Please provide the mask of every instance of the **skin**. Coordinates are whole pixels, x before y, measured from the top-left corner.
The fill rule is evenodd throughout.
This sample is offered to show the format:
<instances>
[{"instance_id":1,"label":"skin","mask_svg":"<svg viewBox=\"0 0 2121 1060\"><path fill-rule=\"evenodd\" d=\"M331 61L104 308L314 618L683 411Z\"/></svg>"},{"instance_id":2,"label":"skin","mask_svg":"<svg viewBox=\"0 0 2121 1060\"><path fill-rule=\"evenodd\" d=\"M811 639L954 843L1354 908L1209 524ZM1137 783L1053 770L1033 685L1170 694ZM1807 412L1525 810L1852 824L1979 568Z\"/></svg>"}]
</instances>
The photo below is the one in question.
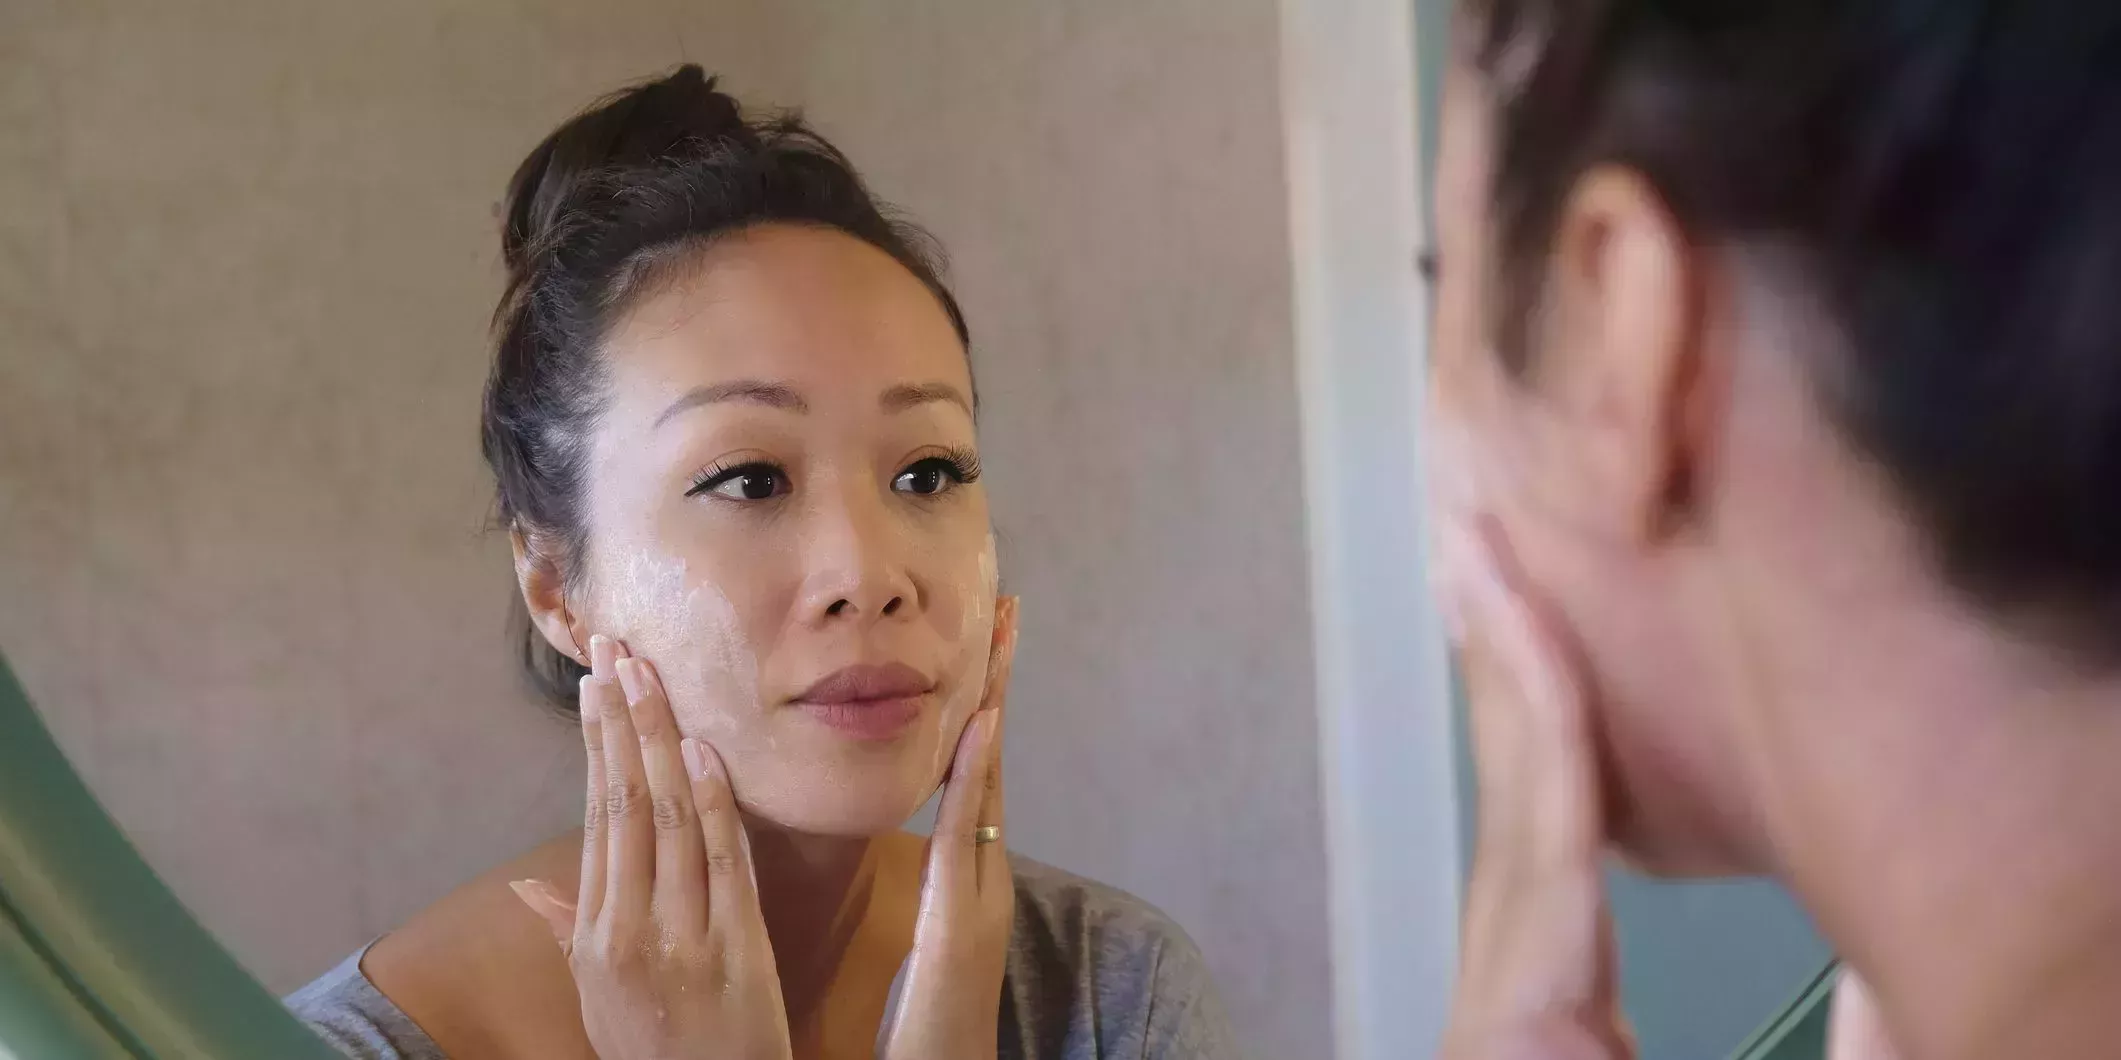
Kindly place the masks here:
<instances>
[{"instance_id":1,"label":"skin","mask_svg":"<svg viewBox=\"0 0 2121 1060\"><path fill-rule=\"evenodd\" d=\"M1692 244L1654 188L1633 171L1596 167L1571 189L1555 234L1526 377L1511 376L1491 339L1490 86L1461 59L1447 78L1435 209L1440 244L1430 422L1441 595L1456 616L1470 690L1483 807L1448 1054L1459 1057L1607 1057L1631 1055L1617 1008L1600 859L1611 850L1664 875L1774 874L1793 889L1856 974L1837 1042L1845 1057L2107 1056L2120 1032L2121 842L2108 817L2121 793L2121 690L2110 677L2075 670L1960 599L1940 578L1896 495L1817 407L1804 367L1839 351L1769 247Z\"/></svg>"},{"instance_id":2,"label":"skin","mask_svg":"<svg viewBox=\"0 0 2121 1060\"><path fill-rule=\"evenodd\" d=\"M555 648L592 664L582 689L588 823L475 880L376 944L363 970L453 1057L594 1056L872 1057L893 976L912 957L886 1056L992 1057L1013 896L1003 845L974 843L975 828L1001 822L999 718L1015 642L1014 601L997 599L985 490L947 462L975 462L969 367L946 313L918 279L883 253L839 232L775 224L719 239L647 291L606 342L604 407L588 435L587 548L571 571L535 533L516 535L518 578L537 627ZM800 701L812 683L848 665L908 665L933 686L902 733L866 739L827 724ZM934 842L897 830L948 777Z\"/></svg>"}]
</instances>

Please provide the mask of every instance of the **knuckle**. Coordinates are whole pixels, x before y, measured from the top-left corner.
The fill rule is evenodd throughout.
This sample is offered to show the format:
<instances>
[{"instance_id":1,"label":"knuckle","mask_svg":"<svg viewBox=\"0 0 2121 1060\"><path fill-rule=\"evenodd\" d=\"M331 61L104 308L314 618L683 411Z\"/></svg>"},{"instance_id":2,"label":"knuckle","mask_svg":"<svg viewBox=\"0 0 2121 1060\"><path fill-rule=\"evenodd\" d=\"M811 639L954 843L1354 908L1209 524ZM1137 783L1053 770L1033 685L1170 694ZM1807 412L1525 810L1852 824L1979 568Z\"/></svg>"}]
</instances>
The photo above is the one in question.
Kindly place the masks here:
<instances>
[{"instance_id":1,"label":"knuckle","mask_svg":"<svg viewBox=\"0 0 2121 1060\"><path fill-rule=\"evenodd\" d=\"M610 933L603 931L591 931L576 937L569 956L570 964L578 971L587 971L603 974L612 971L617 965L616 957L618 950Z\"/></svg>"},{"instance_id":2,"label":"knuckle","mask_svg":"<svg viewBox=\"0 0 2121 1060\"><path fill-rule=\"evenodd\" d=\"M644 748L656 746L663 742L670 732L670 728L659 712L652 710L637 710L633 716L633 723L638 741Z\"/></svg>"},{"instance_id":3,"label":"knuckle","mask_svg":"<svg viewBox=\"0 0 2121 1060\"><path fill-rule=\"evenodd\" d=\"M709 876L714 879L724 879L733 878L738 870L738 860L734 852L726 847L716 846L708 849L706 853L706 863Z\"/></svg>"},{"instance_id":4,"label":"knuckle","mask_svg":"<svg viewBox=\"0 0 2121 1060\"><path fill-rule=\"evenodd\" d=\"M693 809L689 798L676 794L664 794L653 797L652 814L656 829L664 831L674 831L691 827L693 823Z\"/></svg>"},{"instance_id":5,"label":"knuckle","mask_svg":"<svg viewBox=\"0 0 2121 1060\"><path fill-rule=\"evenodd\" d=\"M598 968L612 975L624 975L638 969L643 962L641 946L634 932L619 927L611 930L597 932L593 937L592 958Z\"/></svg>"},{"instance_id":6,"label":"knuckle","mask_svg":"<svg viewBox=\"0 0 2121 1060\"><path fill-rule=\"evenodd\" d=\"M649 794L642 782L637 779L629 778L610 788L605 797L603 811L608 819L614 823L624 821L638 814L641 808L650 802Z\"/></svg>"}]
</instances>

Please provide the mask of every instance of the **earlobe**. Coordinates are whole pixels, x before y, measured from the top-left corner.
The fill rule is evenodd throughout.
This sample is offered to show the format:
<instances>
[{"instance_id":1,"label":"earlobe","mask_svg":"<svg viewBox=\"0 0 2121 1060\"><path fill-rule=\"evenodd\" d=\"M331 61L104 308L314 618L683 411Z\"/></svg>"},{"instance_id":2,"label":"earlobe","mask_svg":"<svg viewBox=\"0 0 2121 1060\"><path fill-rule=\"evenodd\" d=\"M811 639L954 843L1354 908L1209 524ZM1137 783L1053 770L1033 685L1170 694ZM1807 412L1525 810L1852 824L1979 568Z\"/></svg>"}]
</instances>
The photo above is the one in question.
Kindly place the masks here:
<instances>
[{"instance_id":1,"label":"earlobe","mask_svg":"<svg viewBox=\"0 0 2121 1060\"><path fill-rule=\"evenodd\" d=\"M1579 511L1613 534L1640 541L1661 536L1683 517L1691 459L1685 422L1690 392L1700 377L1702 311L1695 257L1682 229L1656 189L1637 172L1609 166L1588 173L1574 189L1555 233L1550 326L1563 331L1548 338L1566 352L1550 381L1571 427L1579 474Z\"/></svg>"},{"instance_id":2,"label":"earlobe","mask_svg":"<svg viewBox=\"0 0 2121 1060\"><path fill-rule=\"evenodd\" d=\"M519 528L510 531L515 573L532 625L556 651L586 666L589 662L585 648L589 635L587 629L567 604L564 579L549 550Z\"/></svg>"}]
</instances>

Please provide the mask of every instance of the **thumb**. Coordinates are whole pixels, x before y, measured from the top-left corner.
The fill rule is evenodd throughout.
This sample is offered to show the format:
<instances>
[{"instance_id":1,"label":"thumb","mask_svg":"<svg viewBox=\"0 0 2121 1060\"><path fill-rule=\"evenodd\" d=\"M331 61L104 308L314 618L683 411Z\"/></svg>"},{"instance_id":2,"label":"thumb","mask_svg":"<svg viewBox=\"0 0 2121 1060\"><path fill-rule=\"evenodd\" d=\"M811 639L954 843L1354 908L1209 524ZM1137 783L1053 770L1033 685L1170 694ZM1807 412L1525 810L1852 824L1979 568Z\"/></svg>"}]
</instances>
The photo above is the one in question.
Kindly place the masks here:
<instances>
[{"instance_id":1,"label":"thumb","mask_svg":"<svg viewBox=\"0 0 2121 1060\"><path fill-rule=\"evenodd\" d=\"M551 883L541 880L511 881L509 886L519 899L547 925L562 948L567 949L573 937L576 915L576 904L561 897Z\"/></svg>"}]
</instances>

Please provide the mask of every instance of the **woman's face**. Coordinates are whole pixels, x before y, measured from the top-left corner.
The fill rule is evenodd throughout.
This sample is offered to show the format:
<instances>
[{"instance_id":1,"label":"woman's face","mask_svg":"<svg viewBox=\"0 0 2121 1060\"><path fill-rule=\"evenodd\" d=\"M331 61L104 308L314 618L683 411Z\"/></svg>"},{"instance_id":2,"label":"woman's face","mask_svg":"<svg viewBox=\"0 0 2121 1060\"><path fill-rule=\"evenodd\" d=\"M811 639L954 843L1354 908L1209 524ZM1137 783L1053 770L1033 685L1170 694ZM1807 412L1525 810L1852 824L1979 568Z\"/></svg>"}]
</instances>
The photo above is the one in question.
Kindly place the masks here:
<instances>
[{"instance_id":1,"label":"woman's face","mask_svg":"<svg viewBox=\"0 0 2121 1060\"><path fill-rule=\"evenodd\" d=\"M605 349L608 405L591 430L584 504L587 546L570 606L592 632L613 636L658 668L683 733L709 742L726 762L745 810L787 829L819 835L871 835L901 826L940 783L956 740L983 693L997 591L994 545L978 465L967 356L942 306L914 275L883 252L836 230L772 224L719 239L615 326Z\"/></svg>"},{"instance_id":2,"label":"woman's face","mask_svg":"<svg viewBox=\"0 0 2121 1060\"><path fill-rule=\"evenodd\" d=\"M1485 74L1461 59L1450 71L1442 112L1434 208L1438 267L1427 432L1440 511L1476 507L1495 518L1514 553L1580 650L1596 702L1612 832L1622 849L1649 868L1678 873L1717 872L1739 867L1747 811L1729 749L1721 699L1705 659L1703 612L1687 580L1689 541L1638 532L1648 520L1628 507L1636 491L1616 469L1635 459L1629 446L1613 444L1630 406L1610 377L1637 369L1629 341L1608 342L1612 305L1578 313L1571 306L1600 299L1623 284L1570 286L1570 276L1549 283L1539 327L1532 327L1531 378L1513 378L1495 344L1493 313L1495 254L1489 199L1493 105ZM1650 319L1667 310L1629 295L1628 312ZM1612 230L1626 236L1625 195ZM1549 262L1550 278L1567 271Z\"/></svg>"}]
</instances>

